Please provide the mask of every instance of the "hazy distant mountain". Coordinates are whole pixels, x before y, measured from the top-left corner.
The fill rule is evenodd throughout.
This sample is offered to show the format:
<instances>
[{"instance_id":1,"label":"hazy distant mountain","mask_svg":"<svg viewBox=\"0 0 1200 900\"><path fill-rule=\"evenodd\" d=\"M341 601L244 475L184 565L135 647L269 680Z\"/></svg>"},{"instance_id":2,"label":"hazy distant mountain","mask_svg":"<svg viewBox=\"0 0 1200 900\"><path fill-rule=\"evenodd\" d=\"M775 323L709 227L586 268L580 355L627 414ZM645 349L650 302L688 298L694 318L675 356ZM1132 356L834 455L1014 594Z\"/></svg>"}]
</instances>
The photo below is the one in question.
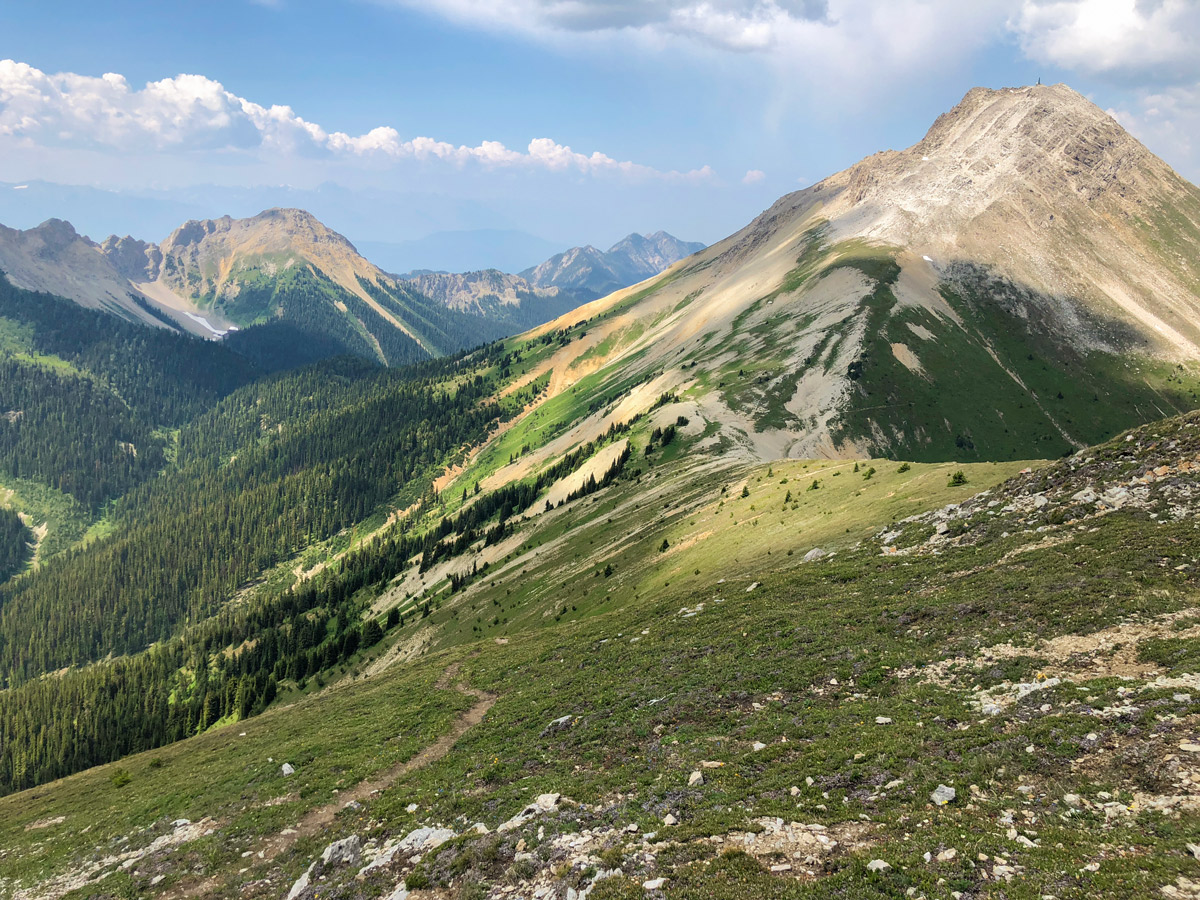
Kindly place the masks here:
<instances>
[{"instance_id":1,"label":"hazy distant mountain","mask_svg":"<svg viewBox=\"0 0 1200 900\"><path fill-rule=\"evenodd\" d=\"M659 273L674 263L704 249L705 244L682 241L663 231L648 235L631 234L604 252L590 245L570 249L520 273L534 286L539 288L556 287L570 292L584 300L591 300L636 283Z\"/></svg>"},{"instance_id":2,"label":"hazy distant mountain","mask_svg":"<svg viewBox=\"0 0 1200 900\"><path fill-rule=\"evenodd\" d=\"M508 274L496 268L458 273L425 270L410 272L405 278L419 291L452 309L475 313L509 323L514 332L537 326L580 305L659 273L677 261L703 248L704 244L683 242L662 231L652 235L630 234L605 253L590 246L573 248L555 255L540 265L527 269L519 275Z\"/></svg>"},{"instance_id":3,"label":"hazy distant mountain","mask_svg":"<svg viewBox=\"0 0 1200 900\"><path fill-rule=\"evenodd\" d=\"M587 300L571 292L554 287L534 287L523 277L502 272L496 269L456 273L420 271L410 273L405 279L420 293L443 304L450 309L482 316L494 322L502 323L513 333L534 327L568 312Z\"/></svg>"},{"instance_id":4,"label":"hazy distant mountain","mask_svg":"<svg viewBox=\"0 0 1200 900\"><path fill-rule=\"evenodd\" d=\"M519 271L559 250L561 245L522 231L493 229L439 231L418 239L399 242L360 241L357 246L384 270L401 273L419 270L459 272L493 269L508 272Z\"/></svg>"}]
</instances>

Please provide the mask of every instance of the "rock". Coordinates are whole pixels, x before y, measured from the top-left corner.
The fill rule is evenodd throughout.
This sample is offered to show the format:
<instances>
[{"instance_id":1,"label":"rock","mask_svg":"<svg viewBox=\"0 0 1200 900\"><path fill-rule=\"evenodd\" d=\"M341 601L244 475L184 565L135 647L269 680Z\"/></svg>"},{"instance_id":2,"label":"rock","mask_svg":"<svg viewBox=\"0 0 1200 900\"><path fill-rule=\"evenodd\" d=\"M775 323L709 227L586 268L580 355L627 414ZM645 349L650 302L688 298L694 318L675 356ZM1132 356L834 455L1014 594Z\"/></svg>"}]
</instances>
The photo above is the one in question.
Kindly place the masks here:
<instances>
[{"instance_id":1,"label":"rock","mask_svg":"<svg viewBox=\"0 0 1200 900\"><path fill-rule=\"evenodd\" d=\"M421 852L433 849L457 836L455 832L449 829L427 826L412 831L399 842L398 847L403 850Z\"/></svg>"},{"instance_id":2,"label":"rock","mask_svg":"<svg viewBox=\"0 0 1200 900\"><path fill-rule=\"evenodd\" d=\"M904 779L895 779L885 784L884 789L887 790L892 790L904 784Z\"/></svg>"},{"instance_id":3,"label":"rock","mask_svg":"<svg viewBox=\"0 0 1200 900\"><path fill-rule=\"evenodd\" d=\"M938 806L943 806L953 802L956 796L956 792L954 788L941 784L930 794L931 801Z\"/></svg>"},{"instance_id":4,"label":"rock","mask_svg":"<svg viewBox=\"0 0 1200 900\"><path fill-rule=\"evenodd\" d=\"M877 725L889 725L893 723L893 721L890 717L882 716L878 716L874 718Z\"/></svg>"},{"instance_id":5,"label":"rock","mask_svg":"<svg viewBox=\"0 0 1200 900\"><path fill-rule=\"evenodd\" d=\"M1175 702L1190 703L1192 699L1192 695L1188 693L1176 693L1172 695Z\"/></svg>"},{"instance_id":6,"label":"rock","mask_svg":"<svg viewBox=\"0 0 1200 900\"><path fill-rule=\"evenodd\" d=\"M288 763L284 763L281 767L281 774L285 777L291 776L295 773L295 769L292 765Z\"/></svg>"},{"instance_id":7,"label":"rock","mask_svg":"<svg viewBox=\"0 0 1200 900\"><path fill-rule=\"evenodd\" d=\"M789 792L792 797L798 796L802 791L796 786L792 786Z\"/></svg>"},{"instance_id":8,"label":"rock","mask_svg":"<svg viewBox=\"0 0 1200 900\"><path fill-rule=\"evenodd\" d=\"M881 872L891 868L890 864L881 859L874 859L867 864L867 870L874 872Z\"/></svg>"},{"instance_id":9,"label":"rock","mask_svg":"<svg viewBox=\"0 0 1200 900\"><path fill-rule=\"evenodd\" d=\"M556 793L546 793L538 796L533 802L512 818L498 826L497 832L507 832L521 827L533 818L538 815L550 812L557 808L561 799L561 795Z\"/></svg>"},{"instance_id":10,"label":"rock","mask_svg":"<svg viewBox=\"0 0 1200 900\"><path fill-rule=\"evenodd\" d=\"M1128 503L1130 497L1130 493L1128 489L1120 486L1115 486L1106 490L1101 498L1106 505L1115 509L1119 509Z\"/></svg>"},{"instance_id":11,"label":"rock","mask_svg":"<svg viewBox=\"0 0 1200 900\"><path fill-rule=\"evenodd\" d=\"M155 876L151 879L150 884L151 888L152 887L156 886L166 879L166 875L160 874Z\"/></svg>"},{"instance_id":12,"label":"rock","mask_svg":"<svg viewBox=\"0 0 1200 900\"><path fill-rule=\"evenodd\" d=\"M548 724L539 736L543 737L568 728L572 717L571 715L567 715L554 720Z\"/></svg>"},{"instance_id":13,"label":"rock","mask_svg":"<svg viewBox=\"0 0 1200 900\"><path fill-rule=\"evenodd\" d=\"M1195 859L1200 860L1200 845L1193 843L1187 843L1186 845L1187 849Z\"/></svg>"},{"instance_id":14,"label":"rock","mask_svg":"<svg viewBox=\"0 0 1200 900\"><path fill-rule=\"evenodd\" d=\"M313 869L316 864L314 862L295 882L287 895L286 900L296 900L308 889L310 880L310 875Z\"/></svg>"},{"instance_id":15,"label":"rock","mask_svg":"<svg viewBox=\"0 0 1200 900\"><path fill-rule=\"evenodd\" d=\"M321 857L322 864L327 867L356 866L360 860L361 854L361 843L358 835L352 835L347 838L330 844L325 849Z\"/></svg>"},{"instance_id":16,"label":"rock","mask_svg":"<svg viewBox=\"0 0 1200 900\"><path fill-rule=\"evenodd\" d=\"M755 752L759 752L766 749L767 745L762 742L756 741L752 746L752 750Z\"/></svg>"},{"instance_id":17,"label":"rock","mask_svg":"<svg viewBox=\"0 0 1200 900\"><path fill-rule=\"evenodd\" d=\"M355 811L359 811L363 809L363 805L359 802L355 800L352 800L345 804L344 809Z\"/></svg>"},{"instance_id":18,"label":"rock","mask_svg":"<svg viewBox=\"0 0 1200 900\"><path fill-rule=\"evenodd\" d=\"M557 807L562 796L557 793L547 793L538 796L535 801L535 804L540 811L545 812L551 811Z\"/></svg>"},{"instance_id":19,"label":"rock","mask_svg":"<svg viewBox=\"0 0 1200 900\"><path fill-rule=\"evenodd\" d=\"M936 534L944 536L950 531L948 523L944 522L940 522L936 525L935 530Z\"/></svg>"},{"instance_id":20,"label":"rock","mask_svg":"<svg viewBox=\"0 0 1200 900\"><path fill-rule=\"evenodd\" d=\"M811 562L816 561L826 556L828 554L821 548L814 548L806 553L803 558L803 562ZM890 543L890 541L885 541L885 543Z\"/></svg>"},{"instance_id":21,"label":"rock","mask_svg":"<svg viewBox=\"0 0 1200 900\"><path fill-rule=\"evenodd\" d=\"M472 827L471 831L480 835L486 835L490 833L490 830L486 824L481 822L477 822Z\"/></svg>"},{"instance_id":22,"label":"rock","mask_svg":"<svg viewBox=\"0 0 1200 900\"><path fill-rule=\"evenodd\" d=\"M370 863L365 866L357 872L357 877L361 878L377 869L390 865L400 849L395 841L388 841L383 848Z\"/></svg>"},{"instance_id":23,"label":"rock","mask_svg":"<svg viewBox=\"0 0 1200 900\"><path fill-rule=\"evenodd\" d=\"M689 777L688 782L688 787L701 786L704 784L704 777L700 771L693 771Z\"/></svg>"},{"instance_id":24,"label":"rock","mask_svg":"<svg viewBox=\"0 0 1200 900\"><path fill-rule=\"evenodd\" d=\"M1078 809L1082 807L1082 800L1080 796L1072 793L1068 793L1063 796L1063 801L1065 805L1073 809Z\"/></svg>"},{"instance_id":25,"label":"rock","mask_svg":"<svg viewBox=\"0 0 1200 900\"><path fill-rule=\"evenodd\" d=\"M177 829L191 824L191 821L184 818L180 818L175 820L171 822L171 826Z\"/></svg>"},{"instance_id":26,"label":"rock","mask_svg":"<svg viewBox=\"0 0 1200 900\"><path fill-rule=\"evenodd\" d=\"M938 853L936 859L940 862L947 862L956 858L957 854L957 850L954 848L948 848Z\"/></svg>"},{"instance_id":27,"label":"rock","mask_svg":"<svg viewBox=\"0 0 1200 900\"><path fill-rule=\"evenodd\" d=\"M1190 742L1184 742L1179 743L1179 750L1189 753L1200 753L1200 743Z\"/></svg>"},{"instance_id":28,"label":"rock","mask_svg":"<svg viewBox=\"0 0 1200 900\"><path fill-rule=\"evenodd\" d=\"M639 830L639 826L635 823L631 823L625 827L624 831L628 833L635 833Z\"/></svg>"},{"instance_id":29,"label":"rock","mask_svg":"<svg viewBox=\"0 0 1200 900\"><path fill-rule=\"evenodd\" d=\"M406 812L411 813L415 813L419 808L418 803L410 803L406 808Z\"/></svg>"},{"instance_id":30,"label":"rock","mask_svg":"<svg viewBox=\"0 0 1200 900\"><path fill-rule=\"evenodd\" d=\"M668 827L677 824L678 820L676 818L673 814L668 813L663 819L663 824Z\"/></svg>"},{"instance_id":31,"label":"rock","mask_svg":"<svg viewBox=\"0 0 1200 900\"><path fill-rule=\"evenodd\" d=\"M643 888L646 890L660 890L665 884L668 878L660 877L659 878L651 879L643 883Z\"/></svg>"},{"instance_id":32,"label":"rock","mask_svg":"<svg viewBox=\"0 0 1200 900\"><path fill-rule=\"evenodd\" d=\"M1072 495L1072 500L1080 503L1089 504L1094 503L1100 498L1094 489L1088 487Z\"/></svg>"},{"instance_id":33,"label":"rock","mask_svg":"<svg viewBox=\"0 0 1200 900\"><path fill-rule=\"evenodd\" d=\"M409 893L405 882L402 881L387 898L387 900L408 900Z\"/></svg>"},{"instance_id":34,"label":"rock","mask_svg":"<svg viewBox=\"0 0 1200 900\"><path fill-rule=\"evenodd\" d=\"M791 864L784 863L770 866L770 871L773 873L784 873L792 870Z\"/></svg>"}]
</instances>

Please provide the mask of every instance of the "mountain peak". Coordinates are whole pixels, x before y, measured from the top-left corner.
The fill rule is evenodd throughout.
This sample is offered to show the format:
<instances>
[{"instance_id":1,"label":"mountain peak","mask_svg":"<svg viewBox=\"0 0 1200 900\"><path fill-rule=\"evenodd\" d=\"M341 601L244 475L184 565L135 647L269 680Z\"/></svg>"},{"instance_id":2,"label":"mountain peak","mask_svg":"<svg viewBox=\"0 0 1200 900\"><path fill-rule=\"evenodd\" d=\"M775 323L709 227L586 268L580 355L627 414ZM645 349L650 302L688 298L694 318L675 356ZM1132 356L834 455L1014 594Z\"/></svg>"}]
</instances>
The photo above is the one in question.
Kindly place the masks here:
<instances>
[{"instance_id":1,"label":"mountain peak","mask_svg":"<svg viewBox=\"0 0 1200 900\"><path fill-rule=\"evenodd\" d=\"M683 242L663 231L648 235L631 233L607 250L602 251L590 245L572 248L551 258L543 263L521 273L533 285L541 288L558 287L589 299L602 296L657 274L676 262L704 248L704 244Z\"/></svg>"}]
</instances>

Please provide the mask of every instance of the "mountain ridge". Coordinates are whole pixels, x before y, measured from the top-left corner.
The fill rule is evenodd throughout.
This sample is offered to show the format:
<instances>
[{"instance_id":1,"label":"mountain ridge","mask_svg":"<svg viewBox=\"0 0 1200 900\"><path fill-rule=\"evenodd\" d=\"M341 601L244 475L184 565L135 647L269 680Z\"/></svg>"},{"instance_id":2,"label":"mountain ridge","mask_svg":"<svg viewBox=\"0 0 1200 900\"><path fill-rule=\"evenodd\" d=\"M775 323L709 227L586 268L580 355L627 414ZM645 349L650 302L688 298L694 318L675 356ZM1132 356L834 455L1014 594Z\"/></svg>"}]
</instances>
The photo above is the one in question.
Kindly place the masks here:
<instances>
[{"instance_id":1,"label":"mountain ridge","mask_svg":"<svg viewBox=\"0 0 1200 900\"><path fill-rule=\"evenodd\" d=\"M802 191L781 198L746 227L648 282L599 299L533 332L586 331L555 360L552 390L567 389L584 376L615 380L653 375L662 389L688 393L705 420L718 424L747 457L893 455L923 459L1057 455L1148 418L1192 408L1200 350L1186 335L1200 322L1200 192L1153 158L1146 173L1131 175L1132 162L1153 157L1105 113L1064 85L973 91L910 149L876 154ZM1143 257L1117 272L1108 250L1129 241ZM969 374L977 404L961 397L961 369ZM602 432L609 424L601 415L592 427Z\"/></svg>"},{"instance_id":2,"label":"mountain ridge","mask_svg":"<svg viewBox=\"0 0 1200 900\"><path fill-rule=\"evenodd\" d=\"M585 299L594 299L638 282L657 274L676 262L706 248L703 243L682 241L662 230L648 235L631 233L604 252L590 245L568 249L535 266L523 271L520 275L538 288L556 287L570 291Z\"/></svg>"}]
</instances>

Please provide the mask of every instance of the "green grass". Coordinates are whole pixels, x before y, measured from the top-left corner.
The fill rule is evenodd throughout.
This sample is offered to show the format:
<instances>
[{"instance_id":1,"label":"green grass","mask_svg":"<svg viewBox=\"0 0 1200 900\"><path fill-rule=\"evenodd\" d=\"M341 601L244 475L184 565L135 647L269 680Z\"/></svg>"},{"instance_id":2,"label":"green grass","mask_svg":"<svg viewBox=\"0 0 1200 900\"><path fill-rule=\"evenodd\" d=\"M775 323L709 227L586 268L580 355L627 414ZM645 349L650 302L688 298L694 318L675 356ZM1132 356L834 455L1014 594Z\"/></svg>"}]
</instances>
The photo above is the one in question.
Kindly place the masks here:
<instances>
[{"instance_id":1,"label":"green grass","mask_svg":"<svg viewBox=\"0 0 1200 900\"><path fill-rule=\"evenodd\" d=\"M4 505L28 516L33 528L47 525L47 532L39 547L38 562L44 562L66 550L85 542L95 530L109 527L92 520L91 514L72 497L40 483L23 479L2 478L0 482L0 497L7 496Z\"/></svg>"},{"instance_id":2,"label":"green grass","mask_svg":"<svg viewBox=\"0 0 1200 900\"><path fill-rule=\"evenodd\" d=\"M871 822L873 846L836 863L826 880L783 882L745 857L703 857L670 872L676 896L811 896L846 889L859 897L917 888L931 897L973 888L981 874L967 863L979 854L1001 855L1025 868L1021 878L1004 887L1006 897L1093 896L1114 889L1149 895L1191 866L1183 844L1200 836L1195 817L1131 816L1106 824L1102 815L1062 818L1058 798L1068 790L1095 799L1100 784L1127 796L1131 785L1153 783L1150 761L1122 752L1090 757L1088 775L1072 775L1068 763L1087 756L1085 735L1099 728L1113 742L1134 734L1122 723L1104 724L1059 699L1052 715L1031 704L1023 714L985 721L966 706L967 693L898 676L897 671L969 652L1034 628L1045 638L1173 610L1195 602L1193 577L1148 563L1168 548L1185 559L1200 553L1200 538L1189 522L1153 528L1137 514L1115 513L1073 542L1005 558L1025 540L1020 535L937 557L887 558L845 551L833 559L780 572L764 564L756 591L745 592L749 575L725 586L676 586L644 595L638 603L570 622L510 634L504 646L488 638L121 764L132 778L115 787L109 766L0 802L0 878L28 877L137 827L160 823L136 840L147 841L176 816L222 820L219 832L206 842L177 850L172 871L230 872L230 889L266 874L240 855L257 836L292 823L304 808L329 801L333 789L411 754L445 727L467 700L428 688L446 664L458 659L471 683L501 696L482 725L468 732L450 755L388 790L283 861L284 888L325 844L342 833L401 834L419 819L404 810L420 804L419 821L485 821L494 827L541 791L561 791L578 802L600 805L535 824L525 835L536 849L536 824L545 824L547 840L562 831L635 822L662 831L659 820L667 810L682 823L673 834L683 841L745 827L758 815L806 822ZM1036 834L1039 847L1022 849L997 824L1005 809L1028 810L1038 818L1021 830ZM926 796L939 783L955 784L961 800L941 810L927 807ZM687 789L686 776L701 760L720 760L702 788ZM930 866L920 858L949 845L960 852L953 866ZM32 832L25 825L50 816L66 816L63 826ZM1062 883L1094 858L1104 860L1100 873ZM864 863L883 856L894 868L882 876L869 875ZM299 774L287 783L276 774L279 761L297 763ZM614 882L600 896L623 896L640 881ZM544 726L563 715L572 715L572 726L546 736ZM447 854L478 852L471 841L459 842ZM696 617L682 617L680 607L705 602ZM1113 845L1141 849L1125 856L1106 852ZM886 792L880 785L902 777L904 785ZM769 748L756 754L749 744L761 739ZM894 720L891 726L874 726L876 715ZM971 798L967 787L977 784L983 796ZM294 794L280 806L261 805Z\"/></svg>"}]
</instances>

